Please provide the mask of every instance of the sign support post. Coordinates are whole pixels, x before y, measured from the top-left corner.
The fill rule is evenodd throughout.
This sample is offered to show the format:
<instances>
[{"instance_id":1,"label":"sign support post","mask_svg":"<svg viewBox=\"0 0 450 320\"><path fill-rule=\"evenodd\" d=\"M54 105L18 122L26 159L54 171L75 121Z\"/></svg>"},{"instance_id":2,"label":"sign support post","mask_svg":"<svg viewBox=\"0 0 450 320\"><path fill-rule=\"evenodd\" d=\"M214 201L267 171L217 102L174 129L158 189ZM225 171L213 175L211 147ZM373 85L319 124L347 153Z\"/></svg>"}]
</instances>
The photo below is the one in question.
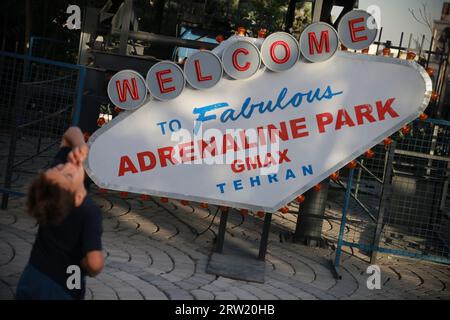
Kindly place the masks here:
<instances>
[{"instance_id":1,"label":"sign support post","mask_svg":"<svg viewBox=\"0 0 450 320\"><path fill-rule=\"evenodd\" d=\"M216 243L216 247L215 252L218 253L222 253L223 251L224 241L226 229L226 226L228 218L228 211L222 211L221 214L219 228Z\"/></svg>"},{"instance_id":2,"label":"sign support post","mask_svg":"<svg viewBox=\"0 0 450 320\"><path fill-rule=\"evenodd\" d=\"M327 179L320 183L320 190L310 189L305 195L305 201L299 207L295 232L293 241L303 243L309 246L322 246L323 241L322 236L322 228L326 203L328 195L329 184L329 180Z\"/></svg>"},{"instance_id":3,"label":"sign support post","mask_svg":"<svg viewBox=\"0 0 450 320\"><path fill-rule=\"evenodd\" d=\"M345 228L347 220L347 213L351 197L352 191L352 186L354 174L354 169L350 169L348 178L346 186L346 190L345 195L343 207L340 228L335 256L334 262L335 263L331 262L331 270L334 275L336 279L341 279L342 277L339 272L342 248L344 242L344 238Z\"/></svg>"},{"instance_id":4,"label":"sign support post","mask_svg":"<svg viewBox=\"0 0 450 320\"><path fill-rule=\"evenodd\" d=\"M381 237L383 226L384 216L388 206L387 206L391 193L392 177L394 156L395 154L396 143L393 142L388 151L388 157L383 180L383 189L381 197L376 228L374 235L374 238L372 246L372 250L370 258L370 263L374 264L376 263L379 244Z\"/></svg>"},{"instance_id":5,"label":"sign support post","mask_svg":"<svg viewBox=\"0 0 450 320\"><path fill-rule=\"evenodd\" d=\"M265 261L266 252L267 252L268 239L270 228L272 216L272 213L266 213L265 216L262 233L260 243L259 251L258 260L263 261Z\"/></svg>"}]
</instances>

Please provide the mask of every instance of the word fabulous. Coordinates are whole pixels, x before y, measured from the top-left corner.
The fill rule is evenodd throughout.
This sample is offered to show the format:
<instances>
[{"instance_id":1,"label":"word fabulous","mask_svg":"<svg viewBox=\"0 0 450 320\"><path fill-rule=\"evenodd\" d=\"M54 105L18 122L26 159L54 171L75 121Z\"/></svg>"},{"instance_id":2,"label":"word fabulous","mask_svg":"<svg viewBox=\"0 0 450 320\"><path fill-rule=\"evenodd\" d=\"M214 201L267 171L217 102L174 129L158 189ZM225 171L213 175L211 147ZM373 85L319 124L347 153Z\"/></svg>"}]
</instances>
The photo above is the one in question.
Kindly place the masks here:
<instances>
[{"instance_id":1,"label":"word fabulous","mask_svg":"<svg viewBox=\"0 0 450 320\"><path fill-rule=\"evenodd\" d=\"M337 31L329 25L321 22L312 24L305 29L298 42L291 34L280 32L272 34L261 43L256 39L239 36L233 37L224 42L212 51L200 50L193 54L184 62L184 71L175 63L168 61L162 61L152 66L148 72L145 79L135 71L129 70L120 71L111 78L108 85L108 94L111 100L117 107L127 110L137 109L145 103L148 93L158 100L169 100L178 97L184 89L187 82L193 89L207 89L216 85L221 79L224 72L233 79L246 79L252 77L260 68L262 63L269 71L278 72L286 71L294 66L302 55L308 62L323 62L333 57L337 50L340 42L349 49L360 50L369 47L376 38L377 31L373 17L365 11L359 10L354 10L345 15L341 20Z\"/></svg>"}]
</instances>

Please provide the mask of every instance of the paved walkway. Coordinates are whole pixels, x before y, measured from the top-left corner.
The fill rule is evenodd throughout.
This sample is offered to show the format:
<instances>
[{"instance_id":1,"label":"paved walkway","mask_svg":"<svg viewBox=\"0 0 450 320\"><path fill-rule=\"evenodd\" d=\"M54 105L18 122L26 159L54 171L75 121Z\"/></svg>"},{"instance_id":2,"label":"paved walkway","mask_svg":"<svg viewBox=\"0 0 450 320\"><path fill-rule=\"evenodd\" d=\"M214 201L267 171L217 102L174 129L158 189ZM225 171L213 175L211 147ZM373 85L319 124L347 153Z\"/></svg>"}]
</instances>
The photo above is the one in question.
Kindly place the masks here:
<instances>
[{"instance_id":1,"label":"paved walkway","mask_svg":"<svg viewBox=\"0 0 450 320\"><path fill-rule=\"evenodd\" d=\"M342 263L343 280L335 281L328 267L329 261L335 255L332 249L312 248L284 241L280 233L294 230L296 215L274 214L267 255L266 282L262 284L233 280L208 274L205 270L217 231L220 213L215 217L216 207L205 209L191 205L183 205L177 201L162 203L156 200L143 200L135 195L122 198L119 193L108 192L103 194L94 189L92 193L96 202L104 209L104 250L106 257L106 268L97 278L88 278L86 299L312 299L450 299L450 267L448 266L384 256L379 262L382 272L382 290L368 290L366 284L367 276L365 272L368 264L355 255L345 254ZM8 211L0 211L0 299L13 299L16 285L21 272L27 261L37 227L33 220L24 214L24 198L11 199ZM250 214L245 216L231 210L226 237L235 237L248 241L249 245L258 246L263 219ZM335 223L328 221L323 225L328 235L339 228Z\"/></svg>"}]
</instances>

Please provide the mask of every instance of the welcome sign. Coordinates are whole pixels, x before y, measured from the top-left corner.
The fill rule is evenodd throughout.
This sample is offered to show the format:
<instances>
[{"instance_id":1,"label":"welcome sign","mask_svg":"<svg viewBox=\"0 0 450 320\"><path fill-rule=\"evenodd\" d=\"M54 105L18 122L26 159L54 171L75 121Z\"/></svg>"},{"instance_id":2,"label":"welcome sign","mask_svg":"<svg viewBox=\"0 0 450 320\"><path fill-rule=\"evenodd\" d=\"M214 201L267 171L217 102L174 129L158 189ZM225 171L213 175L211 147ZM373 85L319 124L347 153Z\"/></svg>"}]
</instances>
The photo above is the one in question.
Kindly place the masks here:
<instances>
[{"instance_id":1,"label":"welcome sign","mask_svg":"<svg viewBox=\"0 0 450 320\"><path fill-rule=\"evenodd\" d=\"M152 67L145 78L130 70L119 72L112 78L108 87L109 96L116 105L127 110L94 133L89 140L91 150L85 165L87 173L97 185L104 188L269 212L276 211L421 114L428 104L431 93L431 80L421 66L412 61L337 51L339 41L351 48L359 49L368 47L375 38L377 32L369 26L370 14L357 10L346 15L341 21L338 32L325 23L313 24L304 31L299 41L285 33L275 33L263 41L236 36L224 42L213 51L200 51L187 60L183 69L170 62L161 62Z\"/></svg>"}]
</instances>

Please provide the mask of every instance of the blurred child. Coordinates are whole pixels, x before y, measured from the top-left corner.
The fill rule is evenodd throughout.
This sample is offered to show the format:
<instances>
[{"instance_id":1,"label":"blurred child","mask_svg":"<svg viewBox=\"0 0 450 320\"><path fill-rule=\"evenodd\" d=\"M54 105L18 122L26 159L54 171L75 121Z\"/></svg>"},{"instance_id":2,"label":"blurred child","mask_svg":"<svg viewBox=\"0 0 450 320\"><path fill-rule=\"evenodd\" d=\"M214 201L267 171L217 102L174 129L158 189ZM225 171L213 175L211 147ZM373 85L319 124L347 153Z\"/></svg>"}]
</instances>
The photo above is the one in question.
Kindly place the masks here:
<instances>
[{"instance_id":1,"label":"blurred child","mask_svg":"<svg viewBox=\"0 0 450 320\"><path fill-rule=\"evenodd\" d=\"M64 133L59 150L54 159L50 169L42 172L35 179L30 186L27 197L27 209L29 214L36 219L39 226L28 264L22 274L17 287L16 299L83 299L85 294L85 275L95 276L101 272L104 264L101 241L102 229L102 217L100 209L88 195L85 186L85 172L82 164L87 157L89 151L80 128L71 127ZM78 283L73 278L76 274L77 269L81 271Z\"/></svg>"}]
</instances>

